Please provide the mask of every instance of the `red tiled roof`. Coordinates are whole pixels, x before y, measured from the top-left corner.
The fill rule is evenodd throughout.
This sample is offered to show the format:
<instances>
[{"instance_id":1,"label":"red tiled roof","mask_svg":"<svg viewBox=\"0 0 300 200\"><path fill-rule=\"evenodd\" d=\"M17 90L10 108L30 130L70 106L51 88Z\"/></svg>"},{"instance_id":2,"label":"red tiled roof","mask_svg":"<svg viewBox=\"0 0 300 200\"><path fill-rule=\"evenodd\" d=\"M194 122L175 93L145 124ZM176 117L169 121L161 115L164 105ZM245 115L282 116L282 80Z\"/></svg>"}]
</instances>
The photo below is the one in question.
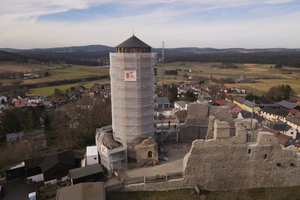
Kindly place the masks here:
<instances>
[{"instance_id":1,"label":"red tiled roof","mask_svg":"<svg viewBox=\"0 0 300 200\"><path fill-rule=\"evenodd\" d=\"M291 137L284 134L279 134L277 137L280 144L284 145L289 141Z\"/></svg>"},{"instance_id":2,"label":"red tiled roof","mask_svg":"<svg viewBox=\"0 0 300 200\"><path fill-rule=\"evenodd\" d=\"M291 112L291 113L295 115L296 114L300 111L296 109L293 109L289 111Z\"/></svg>"},{"instance_id":3,"label":"red tiled roof","mask_svg":"<svg viewBox=\"0 0 300 200\"><path fill-rule=\"evenodd\" d=\"M17 99L15 103L15 105L23 105L24 101L24 99Z\"/></svg>"},{"instance_id":4,"label":"red tiled roof","mask_svg":"<svg viewBox=\"0 0 300 200\"><path fill-rule=\"evenodd\" d=\"M36 104L28 104L25 106L30 107L36 107L38 105Z\"/></svg>"},{"instance_id":5,"label":"red tiled roof","mask_svg":"<svg viewBox=\"0 0 300 200\"><path fill-rule=\"evenodd\" d=\"M230 101L224 100L216 100L216 104L217 103L220 105L224 105L228 103Z\"/></svg>"}]
</instances>

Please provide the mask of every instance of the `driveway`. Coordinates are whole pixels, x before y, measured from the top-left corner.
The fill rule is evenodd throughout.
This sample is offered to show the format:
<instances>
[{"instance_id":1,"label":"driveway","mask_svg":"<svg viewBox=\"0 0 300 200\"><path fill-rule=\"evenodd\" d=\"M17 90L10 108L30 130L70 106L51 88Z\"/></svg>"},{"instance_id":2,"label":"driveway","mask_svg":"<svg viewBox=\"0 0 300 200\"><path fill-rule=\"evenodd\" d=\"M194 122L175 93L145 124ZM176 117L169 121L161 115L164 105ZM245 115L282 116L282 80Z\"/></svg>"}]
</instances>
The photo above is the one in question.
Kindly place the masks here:
<instances>
[{"instance_id":1,"label":"driveway","mask_svg":"<svg viewBox=\"0 0 300 200\"><path fill-rule=\"evenodd\" d=\"M9 182L4 184L4 197L0 200L28 200L28 194L35 191L36 186L34 185L28 186L28 185L24 183L23 179L19 180L17 180Z\"/></svg>"}]
</instances>

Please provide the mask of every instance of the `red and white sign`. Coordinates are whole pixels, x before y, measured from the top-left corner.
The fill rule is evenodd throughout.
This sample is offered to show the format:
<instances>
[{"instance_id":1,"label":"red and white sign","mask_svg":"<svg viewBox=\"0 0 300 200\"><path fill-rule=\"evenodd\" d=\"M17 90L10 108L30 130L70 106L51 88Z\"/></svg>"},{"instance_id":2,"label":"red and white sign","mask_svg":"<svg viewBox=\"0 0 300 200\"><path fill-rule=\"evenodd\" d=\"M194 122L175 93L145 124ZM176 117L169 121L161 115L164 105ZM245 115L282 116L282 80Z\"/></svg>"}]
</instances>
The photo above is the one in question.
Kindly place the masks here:
<instances>
[{"instance_id":1,"label":"red and white sign","mask_svg":"<svg viewBox=\"0 0 300 200\"><path fill-rule=\"evenodd\" d=\"M136 81L136 71L124 71L124 81Z\"/></svg>"},{"instance_id":2,"label":"red and white sign","mask_svg":"<svg viewBox=\"0 0 300 200\"><path fill-rule=\"evenodd\" d=\"M101 145L101 153L106 156L107 156L107 148L105 146Z\"/></svg>"}]
</instances>

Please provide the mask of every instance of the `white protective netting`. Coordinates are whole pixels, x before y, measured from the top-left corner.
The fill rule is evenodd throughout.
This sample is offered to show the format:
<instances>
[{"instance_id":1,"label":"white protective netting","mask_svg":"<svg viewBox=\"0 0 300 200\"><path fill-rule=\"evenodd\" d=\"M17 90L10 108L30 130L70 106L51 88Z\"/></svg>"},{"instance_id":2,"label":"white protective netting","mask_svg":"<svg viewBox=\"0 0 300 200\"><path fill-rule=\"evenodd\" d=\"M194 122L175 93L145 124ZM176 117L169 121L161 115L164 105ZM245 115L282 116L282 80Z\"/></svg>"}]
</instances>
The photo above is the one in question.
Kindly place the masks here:
<instances>
[{"instance_id":1,"label":"white protective netting","mask_svg":"<svg viewBox=\"0 0 300 200\"><path fill-rule=\"evenodd\" d=\"M153 124L154 120L154 98L155 92L154 82L155 78L154 74L154 70L157 60L157 53L110 53L110 67L111 83L112 117L112 125L115 139L119 139L122 141L123 145L129 143L153 136L154 126ZM132 79L128 81L126 73L134 74Z\"/></svg>"}]
</instances>

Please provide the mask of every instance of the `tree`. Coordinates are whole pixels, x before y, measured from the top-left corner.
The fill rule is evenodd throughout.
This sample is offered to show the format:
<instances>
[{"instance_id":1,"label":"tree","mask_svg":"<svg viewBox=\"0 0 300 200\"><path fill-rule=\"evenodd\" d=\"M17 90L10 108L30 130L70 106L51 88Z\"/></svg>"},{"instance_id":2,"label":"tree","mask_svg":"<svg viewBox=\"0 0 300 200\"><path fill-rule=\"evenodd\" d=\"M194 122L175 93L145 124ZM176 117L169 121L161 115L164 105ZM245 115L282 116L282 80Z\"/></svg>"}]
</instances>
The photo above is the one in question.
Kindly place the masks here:
<instances>
[{"instance_id":1,"label":"tree","mask_svg":"<svg viewBox=\"0 0 300 200\"><path fill-rule=\"evenodd\" d=\"M14 80L10 82L12 83L10 84L17 86L23 83L23 81L21 80Z\"/></svg>"},{"instance_id":2,"label":"tree","mask_svg":"<svg viewBox=\"0 0 300 200\"><path fill-rule=\"evenodd\" d=\"M245 100L253 101L253 98L256 102L259 98L259 96L255 95L254 95L250 93L251 94L248 94L245 98Z\"/></svg>"},{"instance_id":3,"label":"tree","mask_svg":"<svg viewBox=\"0 0 300 200\"><path fill-rule=\"evenodd\" d=\"M178 100L178 96L177 98L178 92L177 88L174 83L168 86L168 93L165 95L170 99L168 100L172 103Z\"/></svg>"},{"instance_id":4,"label":"tree","mask_svg":"<svg viewBox=\"0 0 300 200\"><path fill-rule=\"evenodd\" d=\"M186 100L189 101L193 102L196 101L196 97L193 91L188 90L185 94L186 95L184 95Z\"/></svg>"},{"instance_id":5,"label":"tree","mask_svg":"<svg viewBox=\"0 0 300 200\"><path fill-rule=\"evenodd\" d=\"M217 94L218 94L220 90L219 91L220 86L216 84L215 85L211 85L209 88L209 93L208 91L209 95L213 96L217 96Z\"/></svg>"},{"instance_id":6,"label":"tree","mask_svg":"<svg viewBox=\"0 0 300 200\"><path fill-rule=\"evenodd\" d=\"M57 97L63 96L63 94L61 90L59 89L55 89L54 96Z\"/></svg>"},{"instance_id":7,"label":"tree","mask_svg":"<svg viewBox=\"0 0 300 200\"><path fill-rule=\"evenodd\" d=\"M46 113L44 120L44 127L45 131L47 131L51 130L51 120L48 114Z\"/></svg>"},{"instance_id":8,"label":"tree","mask_svg":"<svg viewBox=\"0 0 300 200\"><path fill-rule=\"evenodd\" d=\"M278 63L280 62L276 63L275 68L277 69L281 69L283 67L282 63Z\"/></svg>"},{"instance_id":9,"label":"tree","mask_svg":"<svg viewBox=\"0 0 300 200\"><path fill-rule=\"evenodd\" d=\"M292 88L288 85L286 85L282 84L284 85L279 85L271 87L266 94L266 98L271 99L275 101L279 101L283 100L291 98L289 97L295 95L295 93Z\"/></svg>"}]
</instances>

